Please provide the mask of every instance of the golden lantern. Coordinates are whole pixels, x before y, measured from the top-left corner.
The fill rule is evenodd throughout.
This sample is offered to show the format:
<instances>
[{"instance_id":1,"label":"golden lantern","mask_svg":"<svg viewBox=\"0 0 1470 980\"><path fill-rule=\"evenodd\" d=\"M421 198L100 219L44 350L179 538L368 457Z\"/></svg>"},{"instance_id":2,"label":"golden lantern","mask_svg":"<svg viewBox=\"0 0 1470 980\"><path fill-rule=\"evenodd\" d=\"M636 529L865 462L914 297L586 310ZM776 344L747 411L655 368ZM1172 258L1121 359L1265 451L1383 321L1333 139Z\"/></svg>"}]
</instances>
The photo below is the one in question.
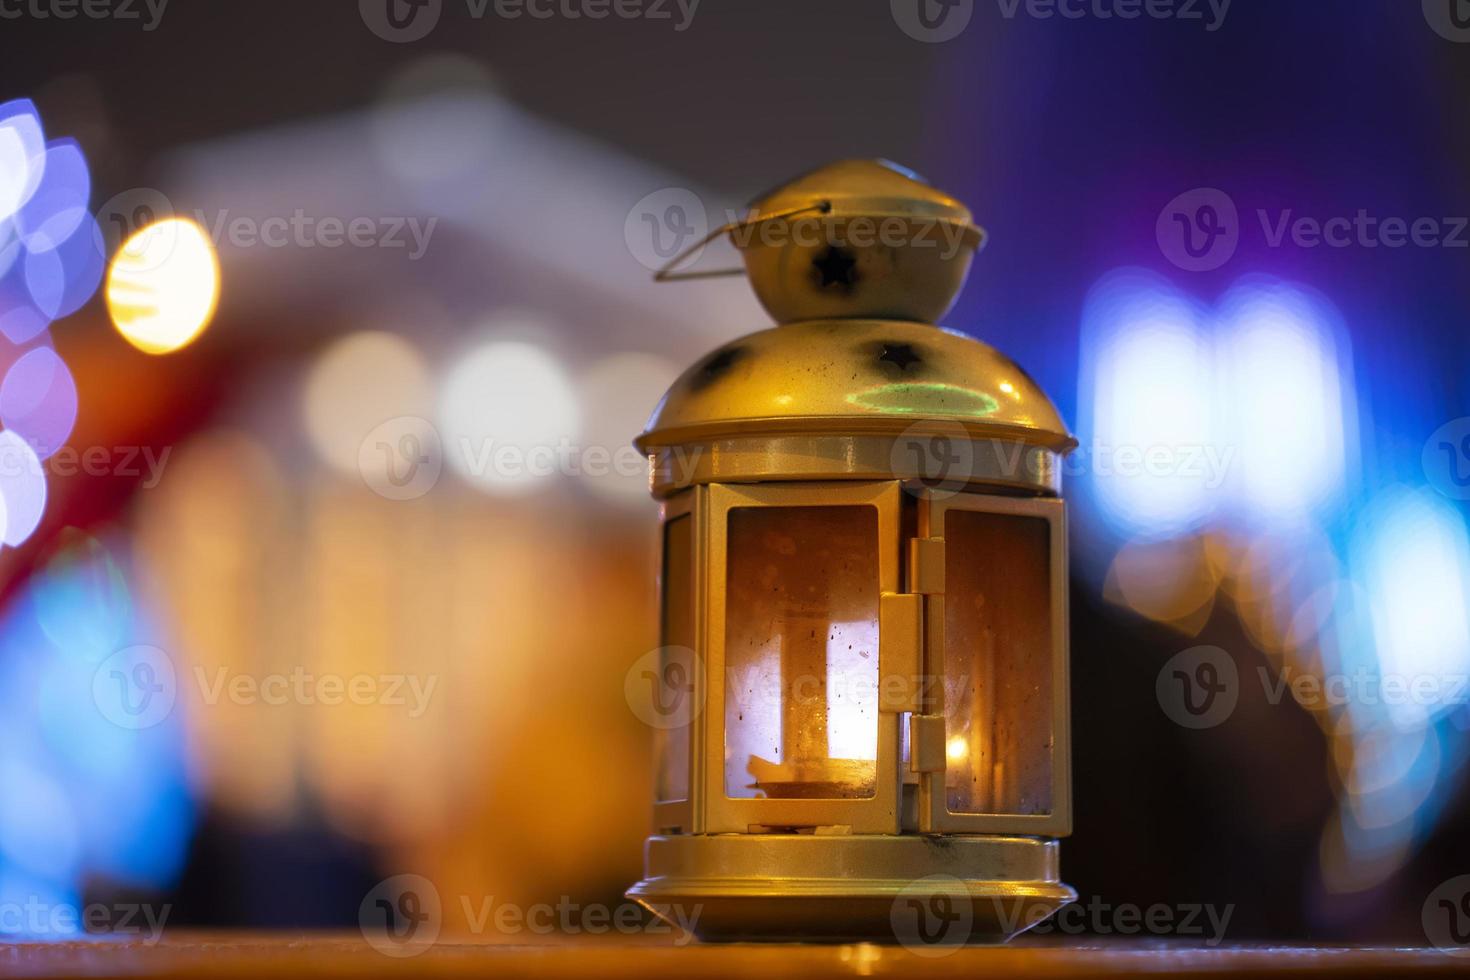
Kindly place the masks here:
<instances>
[{"instance_id":1,"label":"golden lantern","mask_svg":"<svg viewBox=\"0 0 1470 980\"><path fill-rule=\"evenodd\" d=\"M881 161L845 161L816 170L756 200L745 219L720 229L739 249L754 290L780 325L729 343L690 368L671 386L636 445L651 458L653 492L662 505L662 675L695 705L660 727L655 833L646 844L646 876L627 894L657 913L696 907L702 939L903 939L910 926L921 941L1002 941L1044 919L1076 896L1058 877L1058 838L1070 833L1066 529L1060 486L1060 458L1075 445L1050 400L1016 364L982 342L933 325L951 308L984 237L964 206L900 167ZM660 280L710 274L676 272L683 256L657 275Z\"/></svg>"}]
</instances>

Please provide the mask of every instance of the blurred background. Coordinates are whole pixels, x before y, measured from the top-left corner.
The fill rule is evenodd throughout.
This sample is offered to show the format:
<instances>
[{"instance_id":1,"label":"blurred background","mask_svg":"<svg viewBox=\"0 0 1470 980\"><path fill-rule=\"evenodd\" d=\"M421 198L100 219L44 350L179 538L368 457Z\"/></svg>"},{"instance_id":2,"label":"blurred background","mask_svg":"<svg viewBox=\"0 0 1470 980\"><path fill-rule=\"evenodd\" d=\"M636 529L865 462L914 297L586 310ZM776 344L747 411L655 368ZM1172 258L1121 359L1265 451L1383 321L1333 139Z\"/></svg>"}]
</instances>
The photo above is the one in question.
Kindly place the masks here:
<instances>
[{"instance_id":1,"label":"blurred background","mask_svg":"<svg viewBox=\"0 0 1470 980\"><path fill-rule=\"evenodd\" d=\"M0 409L6 544L0 555L0 902L168 902L171 926L354 927L363 895L387 874L419 873L448 895L614 904L639 873L652 793L652 739L622 697L627 668L657 644L655 508L630 440L683 365L768 321L741 279L654 287L650 270L762 190L834 158L890 157L966 201L992 236L949 323L1010 353L1051 393L1082 444L1066 477L1072 506L1075 835L1063 845L1064 878L1105 903L1235 905L1228 938L1423 942L1420 908L1440 881L1468 870L1470 423L1467 410L1470 21L1453 4L1239 0L1126 18L1127 4L931 2L706 0L596 18L572 3L513 18L461 2L110 4L92 8L29 0L0 14ZM1223 716L1181 715L1175 673L1231 687ZM465 440L510 448L492 463L443 450Z\"/></svg>"}]
</instances>

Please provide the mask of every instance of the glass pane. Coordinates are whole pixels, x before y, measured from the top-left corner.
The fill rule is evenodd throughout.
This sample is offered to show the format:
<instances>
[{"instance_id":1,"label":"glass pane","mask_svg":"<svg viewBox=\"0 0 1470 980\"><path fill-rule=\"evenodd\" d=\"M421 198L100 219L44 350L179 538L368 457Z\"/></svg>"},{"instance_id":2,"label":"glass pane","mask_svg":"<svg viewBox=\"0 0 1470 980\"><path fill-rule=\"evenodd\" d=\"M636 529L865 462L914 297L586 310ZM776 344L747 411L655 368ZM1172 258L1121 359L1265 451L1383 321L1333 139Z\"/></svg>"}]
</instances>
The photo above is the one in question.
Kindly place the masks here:
<instances>
[{"instance_id":1,"label":"glass pane","mask_svg":"<svg viewBox=\"0 0 1470 980\"><path fill-rule=\"evenodd\" d=\"M877 510L868 506L737 508L729 514L725 654L726 793L733 798L867 799L875 794L877 773L879 568Z\"/></svg>"},{"instance_id":2,"label":"glass pane","mask_svg":"<svg viewBox=\"0 0 1470 980\"><path fill-rule=\"evenodd\" d=\"M694 645L692 571L692 519L686 514L670 521L664 526L661 610L661 676L663 686L680 695L695 696L686 686L693 683ZM658 763L656 793L659 802L683 802L689 795L690 749L692 710L688 707L671 715L680 724L654 729Z\"/></svg>"},{"instance_id":3,"label":"glass pane","mask_svg":"<svg viewBox=\"0 0 1470 980\"><path fill-rule=\"evenodd\" d=\"M946 515L945 625L946 773L947 805L951 813L1048 814L1052 808L1053 726L1053 650L1049 524L1045 519L950 509Z\"/></svg>"}]
</instances>

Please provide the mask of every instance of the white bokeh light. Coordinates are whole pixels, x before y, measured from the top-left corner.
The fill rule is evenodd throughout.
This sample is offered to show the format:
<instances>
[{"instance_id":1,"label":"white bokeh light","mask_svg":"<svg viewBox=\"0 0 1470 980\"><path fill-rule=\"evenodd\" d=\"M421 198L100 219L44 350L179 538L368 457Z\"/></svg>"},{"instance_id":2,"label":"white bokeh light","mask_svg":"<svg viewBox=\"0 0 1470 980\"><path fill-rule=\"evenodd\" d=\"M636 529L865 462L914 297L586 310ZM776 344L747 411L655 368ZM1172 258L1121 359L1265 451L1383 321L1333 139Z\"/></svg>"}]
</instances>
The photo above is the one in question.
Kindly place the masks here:
<instances>
[{"instance_id":1,"label":"white bokeh light","mask_svg":"<svg viewBox=\"0 0 1470 980\"><path fill-rule=\"evenodd\" d=\"M564 461L578 455L581 412L578 397L568 376L556 359L538 346L518 341L496 340L470 350L453 364L445 378L439 403L438 422L449 467L476 487L495 494L519 494L569 469Z\"/></svg>"},{"instance_id":2,"label":"white bokeh light","mask_svg":"<svg viewBox=\"0 0 1470 980\"><path fill-rule=\"evenodd\" d=\"M43 464L34 449L16 432L9 430L0 432L0 537L7 546L18 547L31 537L38 526L44 513L47 496L47 486Z\"/></svg>"},{"instance_id":3,"label":"white bokeh light","mask_svg":"<svg viewBox=\"0 0 1470 980\"><path fill-rule=\"evenodd\" d=\"M1418 726L1463 703L1463 680L1470 672L1470 539L1463 516L1454 506L1432 491L1394 487L1377 498L1363 517L1356 536L1359 576L1371 602L1372 632L1381 676L1402 687L1403 697L1384 699L1391 718L1403 729Z\"/></svg>"},{"instance_id":4,"label":"white bokeh light","mask_svg":"<svg viewBox=\"0 0 1470 980\"><path fill-rule=\"evenodd\" d=\"M1237 448L1232 503L1243 520L1254 523L1295 518L1327 501L1342 485L1345 467L1344 394L1333 340L1325 329L1323 313L1304 293L1284 284L1263 280L1236 286L1223 302L1222 368L1227 443Z\"/></svg>"},{"instance_id":5,"label":"white bokeh light","mask_svg":"<svg viewBox=\"0 0 1470 980\"><path fill-rule=\"evenodd\" d=\"M393 419L408 416L426 417L431 414L433 402L429 369L413 344L398 335L381 331L362 331L342 338L326 349L315 363L306 382L303 403L306 428L314 449L329 466L344 474L358 474L362 442L379 426Z\"/></svg>"},{"instance_id":6,"label":"white bokeh light","mask_svg":"<svg viewBox=\"0 0 1470 980\"><path fill-rule=\"evenodd\" d=\"M0 223L7 221L28 201L40 183L44 174L45 158L45 140L41 124L32 104L25 100L17 100L0 105Z\"/></svg>"},{"instance_id":7,"label":"white bokeh light","mask_svg":"<svg viewBox=\"0 0 1470 980\"><path fill-rule=\"evenodd\" d=\"M1119 531L1163 537L1196 526L1208 516L1216 503L1218 471L1202 464L1220 451L1216 439L1214 350L1198 309L1164 281L1143 272L1123 271L1103 280L1090 296L1084 326L1084 393L1090 388L1091 397L1082 401L1084 440L1081 457L1104 515Z\"/></svg>"}]
</instances>

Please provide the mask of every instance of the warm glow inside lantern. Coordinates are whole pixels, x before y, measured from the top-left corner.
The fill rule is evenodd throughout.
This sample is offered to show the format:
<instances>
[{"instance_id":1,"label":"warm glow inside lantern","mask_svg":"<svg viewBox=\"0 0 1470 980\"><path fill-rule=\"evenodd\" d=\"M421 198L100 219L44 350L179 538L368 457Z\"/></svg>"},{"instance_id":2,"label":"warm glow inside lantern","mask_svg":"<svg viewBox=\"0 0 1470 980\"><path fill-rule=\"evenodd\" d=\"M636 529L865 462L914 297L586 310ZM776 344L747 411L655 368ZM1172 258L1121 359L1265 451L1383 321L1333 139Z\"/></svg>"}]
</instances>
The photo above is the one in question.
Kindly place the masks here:
<instances>
[{"instance_id":1,"label":"warm glow inside lantern","mask_svg":"<svg viewBox=\"0 0 1470 980\"><path fill-rule=\"evenodd\" d=\"M761 198L730 233L760 299L781 325L728 344L691 368L670 389L637 444L650 455L663 515L663 677L694 705L660 730L655 835L648 841L646 877L628 893L655 911L698 906L701 938L906 938L907 929L924 941L999 941L1041 921L1075 896L1058 878L1057 839L1070 831L1065 519L1060 494L1060 459L1074 444L1052 404L1021 369L986 344L932 325L951 307L984 236L961 204L891 163L852 160L817 170Z\"/></svg>"}]
</instances>

